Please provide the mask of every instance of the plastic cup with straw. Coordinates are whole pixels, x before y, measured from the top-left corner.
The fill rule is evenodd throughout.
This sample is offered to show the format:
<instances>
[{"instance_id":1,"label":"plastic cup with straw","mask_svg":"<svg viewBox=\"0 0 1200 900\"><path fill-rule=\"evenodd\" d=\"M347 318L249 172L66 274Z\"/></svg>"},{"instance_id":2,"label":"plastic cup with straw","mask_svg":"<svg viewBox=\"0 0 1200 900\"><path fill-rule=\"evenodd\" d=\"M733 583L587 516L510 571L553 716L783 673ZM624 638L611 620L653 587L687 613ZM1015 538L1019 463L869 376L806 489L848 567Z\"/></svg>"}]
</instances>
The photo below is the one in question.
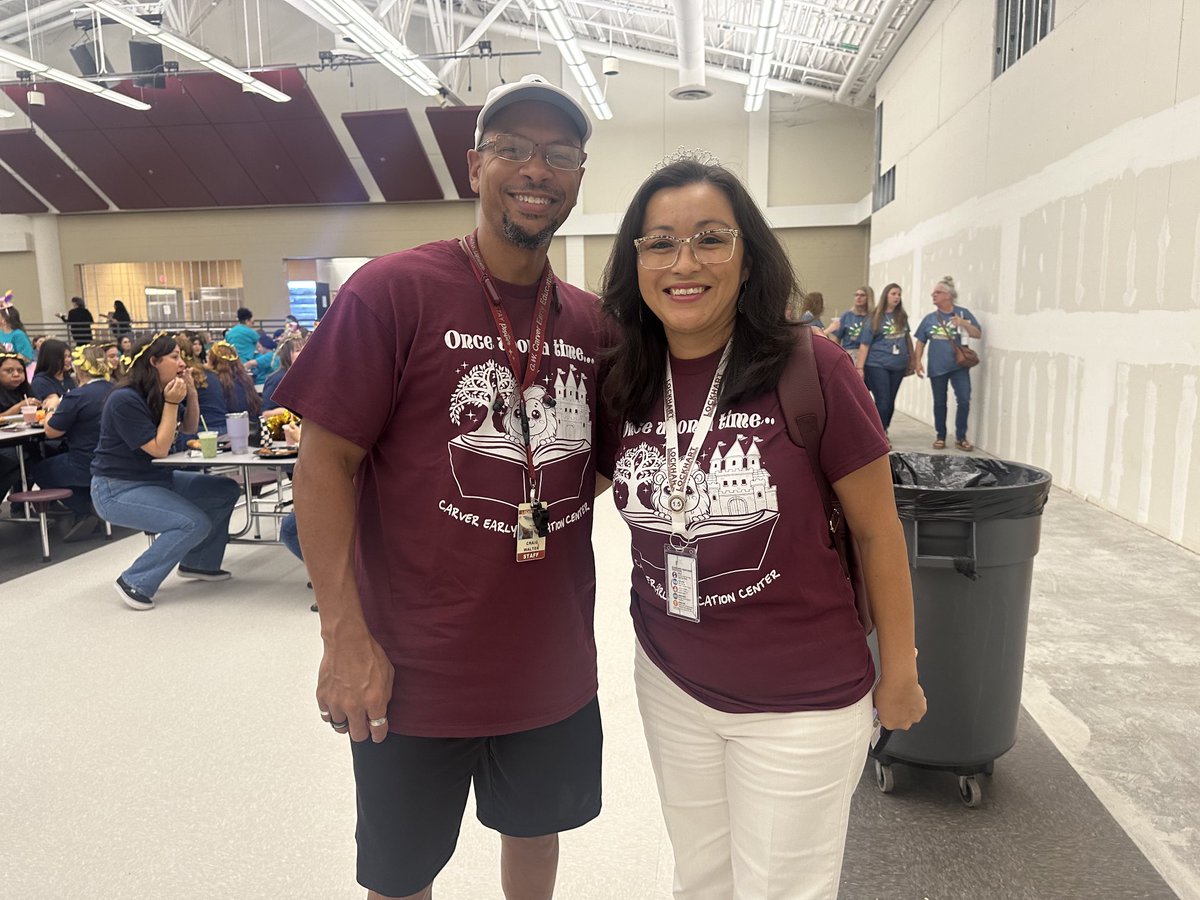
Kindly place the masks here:
<instances>
[{"instance_id":1,"label":"plastic cup with straw","mask_svg":"<svg viewBox=\"0 0 1200 900\"><path fill-rule=\"evenodd\" d=\"M209 430L202 414L201 413L200 419L203 430L199 432L197 436L200 446L202 457L207 458L215 458L217 454L217 433Z\"/></svg>"}]
</instances>

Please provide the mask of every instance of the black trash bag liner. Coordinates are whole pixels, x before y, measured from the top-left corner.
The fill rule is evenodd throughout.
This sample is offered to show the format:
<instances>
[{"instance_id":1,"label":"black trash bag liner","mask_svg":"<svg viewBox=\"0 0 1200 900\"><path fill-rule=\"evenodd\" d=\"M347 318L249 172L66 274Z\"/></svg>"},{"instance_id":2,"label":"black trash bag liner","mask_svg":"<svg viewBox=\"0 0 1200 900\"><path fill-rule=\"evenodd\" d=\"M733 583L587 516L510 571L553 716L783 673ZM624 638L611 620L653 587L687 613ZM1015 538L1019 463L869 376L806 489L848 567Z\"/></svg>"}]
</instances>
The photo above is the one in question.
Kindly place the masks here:
<instances>
[{"instance_id":1,"label":"black trash bag liner","mask_svg":"<svg viewBox=\"0 0 1200 900\"><path fill-rule=\"evenodd\" d=\"M1051 483L1051 473L1034 467L989 458L918 453L892 453L890 459L897 509L902 518L918 520L938 520L975 521L1004 518L1022 518L1040 515L1048 499Z\"/></svg>"}]
</instances>

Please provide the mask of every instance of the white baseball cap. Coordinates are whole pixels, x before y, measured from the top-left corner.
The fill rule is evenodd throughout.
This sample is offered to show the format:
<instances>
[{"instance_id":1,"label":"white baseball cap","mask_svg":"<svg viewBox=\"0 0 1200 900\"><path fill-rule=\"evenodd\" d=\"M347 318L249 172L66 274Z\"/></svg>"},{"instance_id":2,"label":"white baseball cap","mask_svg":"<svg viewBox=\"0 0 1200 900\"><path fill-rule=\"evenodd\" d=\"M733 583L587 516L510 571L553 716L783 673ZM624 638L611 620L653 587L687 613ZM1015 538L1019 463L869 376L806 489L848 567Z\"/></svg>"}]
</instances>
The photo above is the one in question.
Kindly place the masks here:
<instances>
[{"instance_id":1,"label":"white baseball cap","mask_svg":"<svg viewBox=\"0 0 1200 900\"><path fill-rule=\"evenodd\" d=\"M528 101L545 102L560 109L568 116L579 131L584 145L592 133L591 122L586 112L579 102L565 91L549 82L541 75L531 74L523 77L519 81L501 85L490 91L478 116L474 138L476 148L481 143L482 135L489 120L502 109L515 102Z\"/></svg>"}]
</instances>

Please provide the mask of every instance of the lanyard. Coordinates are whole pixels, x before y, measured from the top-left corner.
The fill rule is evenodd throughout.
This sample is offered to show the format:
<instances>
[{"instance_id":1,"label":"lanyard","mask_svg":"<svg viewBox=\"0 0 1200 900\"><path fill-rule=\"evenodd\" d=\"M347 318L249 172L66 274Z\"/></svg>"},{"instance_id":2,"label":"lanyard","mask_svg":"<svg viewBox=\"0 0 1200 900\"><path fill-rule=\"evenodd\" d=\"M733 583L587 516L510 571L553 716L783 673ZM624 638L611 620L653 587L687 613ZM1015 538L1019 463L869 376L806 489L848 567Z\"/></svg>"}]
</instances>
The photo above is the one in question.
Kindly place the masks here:
<instances>
[{"instance_id":1,"label":"lanyard","mask_svg":"<svg viewBox=\"0 0 1200 900\"><path fill-rule=\"evenodd\" d=\"M692 437L686 457L679 465L679 435L676 413L669 350L667 356L664 397L665 453L666 478L670 492L668 507L672 521L672 535L678 535L686 539L687 529L685 517L686 499L686 488L696 461L714 421L721 383L731 350L732 338L725 348L718 365L695 432Z\"/></svg>"},{"instance_id":2,"label":"lanyard","mask_svg":"<svg viewBox=\"0 0 1200 900\"><path fill-rule=\"evenodd\" d=\"M535 498L536 474L525 397L525 393L537 379L542 359L548 324L551 295L554 291L555 280L549 261L546 261L540 284L528 343L529 347L523 378L521 361L510 318L501 304L501 297L479 251L476 233L471 233L460 241L475 276L484 290L486 303L495 323L513 375L520 382L517 391L516 408L522 432L529 483L529 498Z\"/></svg>"}]
</instances>

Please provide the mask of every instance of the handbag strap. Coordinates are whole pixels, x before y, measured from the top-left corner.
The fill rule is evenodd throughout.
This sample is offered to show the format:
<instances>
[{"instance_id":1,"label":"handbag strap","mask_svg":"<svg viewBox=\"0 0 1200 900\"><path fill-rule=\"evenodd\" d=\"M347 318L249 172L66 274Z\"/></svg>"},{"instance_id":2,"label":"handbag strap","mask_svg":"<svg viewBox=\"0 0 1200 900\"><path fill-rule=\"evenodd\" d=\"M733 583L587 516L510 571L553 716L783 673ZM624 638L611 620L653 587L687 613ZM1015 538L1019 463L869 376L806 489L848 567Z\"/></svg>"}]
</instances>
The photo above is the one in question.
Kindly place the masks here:
<instances>
[{"instance_id":1,"label":"handbag strap","mask_svg":"<svg viewBox=\"0 0 1200 900\"><path fill-rule=\"evenodd\" d=\"M793 350L787 362L777 387L781 407L784 413L789 436L794 444L805 449L822 502L832 538L841 523L840 513L835 509L831 487L820 465L820 448L826 414L814 352L811 327L802 326Z\"/></svg>"}]
</instances>

